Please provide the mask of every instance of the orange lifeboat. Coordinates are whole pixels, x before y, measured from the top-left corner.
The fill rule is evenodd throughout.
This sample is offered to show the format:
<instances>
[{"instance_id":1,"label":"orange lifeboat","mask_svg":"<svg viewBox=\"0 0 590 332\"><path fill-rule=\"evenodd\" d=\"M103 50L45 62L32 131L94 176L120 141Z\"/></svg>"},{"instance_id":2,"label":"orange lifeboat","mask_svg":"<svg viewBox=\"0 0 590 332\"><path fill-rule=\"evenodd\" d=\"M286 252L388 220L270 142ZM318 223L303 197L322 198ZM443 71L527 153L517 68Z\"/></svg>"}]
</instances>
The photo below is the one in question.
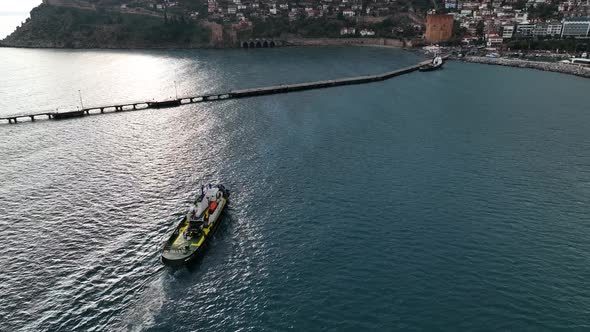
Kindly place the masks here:
<instances>
[{"instance_id":1,"label":"orange lifeboat","mask_svg":"<svg viewBox=\"0 0 590 332\"><path fill-rule=\"evenodd\" d=\"M214 212L218 205L217 201L214 201L210 203L209 208L209 212L212 213Z\"/></svg>"}]
</instances>

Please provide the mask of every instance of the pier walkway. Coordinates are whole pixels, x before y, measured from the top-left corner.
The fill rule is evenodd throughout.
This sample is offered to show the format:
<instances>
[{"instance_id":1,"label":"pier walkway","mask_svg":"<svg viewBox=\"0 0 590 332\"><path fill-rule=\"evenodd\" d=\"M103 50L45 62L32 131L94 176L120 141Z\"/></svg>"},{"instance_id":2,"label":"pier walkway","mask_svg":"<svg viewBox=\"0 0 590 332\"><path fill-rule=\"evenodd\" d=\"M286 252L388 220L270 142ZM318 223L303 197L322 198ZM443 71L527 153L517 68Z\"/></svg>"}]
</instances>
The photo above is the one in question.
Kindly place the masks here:
<instances>
[{"instance_id":1,"label":"pier walkway","mask_svg":"<svg viewBox=\"0 0 590 332\"><path fill-rule=\"evenodd\" d=\"M284 93L316 89L381 81L416 71L421 66L431 61L428 60L412 66L376 75L371 75L339 79L294 84L280 85L250 89L234 90L225 93L213 94L159 101L151 101L120 103L108 105L91 107L70 111L51 111L5 116L0 116L0 120L6 120L11 124L15 124L21 119L30 119L32 122L39 118L54 119L58 120L79 117L92 114L101 114L109 112L134 111L133 110L175 107L188 104L217 101L249 97Z\"/></svg>"}]
</instances>

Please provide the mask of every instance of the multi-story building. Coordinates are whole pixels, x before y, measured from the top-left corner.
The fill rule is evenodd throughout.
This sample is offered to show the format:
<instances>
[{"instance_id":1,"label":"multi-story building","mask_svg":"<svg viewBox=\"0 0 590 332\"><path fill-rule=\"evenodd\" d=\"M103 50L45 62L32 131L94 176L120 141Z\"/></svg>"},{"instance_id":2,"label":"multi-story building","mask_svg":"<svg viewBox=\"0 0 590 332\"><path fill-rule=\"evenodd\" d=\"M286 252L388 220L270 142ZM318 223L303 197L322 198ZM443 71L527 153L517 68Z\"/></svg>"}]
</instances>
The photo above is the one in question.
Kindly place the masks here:
<instances>
[{"instance_id":1,"label":"multi-story building","mask_svg":"<svg viewBox=\"0 0 590 332\"><path fill-rule=\"evenodd\" d=\"M486 37L486 46L490 48L499 48L501 47L503 42L503 38L497 34L487 34Z\"/></svg>"},{"instance_id":2,"label":"multi-story building","mask_svg":"<svg viewBox=\"0 0 590 332\"><path fill-rule=\"evenodd\" d=\"M547 35L552 36L561 36L562 24L558 22L551 22L553 23L549 23L547 27Z\"/></svg>"},{"instance_id":3,"label":"multi-story building","mask_svg":"<svg viewBox=\"0 0 590 332\"><path fill-rule=\"evenodd\" d=\"M538 37L543 37L547 35L548 25L548 23L536 23L532 32L533 36Z\"/></svg>"},{"instance_id":4,"label":"multi-story building","mask_svg":"<svg viewBox=\"0 0 590 332\"><path fill-rule=\"evenodd\" d=\"M533 36L533 32L535 27L535 24L527 23L522 23L517 25L517 32L519 36L524 37L529 37Z\"/></svg>"},{"instance_id":5,"label":"multi-story building","mask_svg":"<svg viewBox=\"0 0 590 332\"><path fill-rule=\"evenodd\" d=\"M561 35L563 37L571 37L569 36L577 37L588 36L590 29L590 18L584 17L576 17L563 20Z\"/></svg>"},{"instance_id":6,"label":"multi-story building","mask_svg":"<svg viewBox=\"0 0 590 332\"><path fill-rule=\"evenodd\" d=\"M505 25L503 26L502 27L502 38L505 39L511 39L514 35L515 30L515 26L513 25Z\"/></svg>"},{"instance_id":7,"label":"multi-story building","mask_svg":"<svg viewBox=\"0 0 590 332\"><path fill-rule=\"evenodd\" d=\"M457 9L457 0L445 0L445 8L448 9Z\"/></svg>"},{"instance_id":8,"label":"multi-story building","mask_svg":"<svg viewBox=\"0 0 590 332\"><path fill-rule=\"evenodd\" d=\"M533 31L533 36L539 37L550 36L560 36L562 27L561 23L555 22L545 22L541 23L536 23Z\"/></svg>"},{"instance_id":9,"label":"multi-story building","mask_svg":"<svg viewBox=\"0 0 590 332\"><path fill-rule=\"evenodd\" d=\"M428 14L426 22L426 40L430 42L435 43L447 41L452 37L453 29L453 15L443 14Z\"/></svg>"}]
</instances>

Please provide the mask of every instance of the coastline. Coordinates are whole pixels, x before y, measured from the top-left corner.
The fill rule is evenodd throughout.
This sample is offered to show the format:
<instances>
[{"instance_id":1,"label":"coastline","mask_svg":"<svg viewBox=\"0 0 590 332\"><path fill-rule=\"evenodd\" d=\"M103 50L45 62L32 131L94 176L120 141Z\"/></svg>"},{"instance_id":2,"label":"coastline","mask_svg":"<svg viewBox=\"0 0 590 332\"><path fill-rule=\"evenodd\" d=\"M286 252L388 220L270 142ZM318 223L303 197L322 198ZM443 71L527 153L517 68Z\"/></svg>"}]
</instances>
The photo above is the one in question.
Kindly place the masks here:
<instances>
[{"instance_id":1,"label":"coastline","mask_svg":"<svg viewBox=\"0 0 590 332\"><path fill-rule=\"evenodd\" d=\"M372 38L355 37L351 38L330 38L326 37L318 38L310 38L296 37L294 38L288 38L284 40L290 45L297 46L374 46L396 48L412 48L412 42L401 39L385 38L380 37Z\"/></svg>"},{"instance_id":2,"label":"coastline","mask_svg":"<svg viewBox=\"0 0 590 332\"><path fill-rule=\"evenodd\" d=\"M155 46L114 46L92 47L64 47L36 45L34 46L14 45L0 44L0 48L27 49L57 50L69 50L73 51L80 50L192 50L205 49L203 50L218 49L220 50L225 49L230 49L235 47L228 47L204 46L183 46L179 45Z\"/></svg>"},{"instance_id":3,"label":"coastline","mask_svg":"<svg viewBox=\"0 0 590 332\"><path fill-rule=\"evenodd\" d=\"M512 67L533 69L545 71L555 72L577 76L586 78L590 78L590 68L568 64L553 62L540 62L516 59L494 58L468 56L458 60L471 63L478 63L482 64L506 66Z\"/></svg>"},{"instance_id":4,"label":"coastline","mask_svg":"<svg viewBox=\"0 0 590 332\"><path fill-rule=\"evenodd\" d=\"M389 48L398 48L411 49L412 45L411 41L388 38L302 38L297 37L293 38L284 38L284 46L276 46L281 48L286 47L314 47L337 46L369 46ZM191 49L237 49L242 48L239 43L235 45L222 44L214 45L195 44L191 45L176 45L172 44L166 45L149 46L143 45L105 45L98 47L86 47L82 46L78 47L68 47L64 44L58 45L54 43L36 43L34 46L29 43L7 43L0 40L0 48L48 49L77 50L91 50L95 49L118 50L154 50Z\"/></svg>"}]
</instances>

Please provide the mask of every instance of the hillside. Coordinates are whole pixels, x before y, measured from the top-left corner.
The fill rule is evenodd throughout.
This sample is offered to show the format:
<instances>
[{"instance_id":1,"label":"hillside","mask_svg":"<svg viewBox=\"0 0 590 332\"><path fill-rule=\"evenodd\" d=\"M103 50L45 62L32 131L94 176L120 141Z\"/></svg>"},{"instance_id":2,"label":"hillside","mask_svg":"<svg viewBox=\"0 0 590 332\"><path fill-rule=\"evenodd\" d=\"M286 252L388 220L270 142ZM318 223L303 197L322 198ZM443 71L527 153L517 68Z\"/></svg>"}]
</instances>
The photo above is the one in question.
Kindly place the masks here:
<instances>
[{"instance_id":1,"label":"hillside","mask_svg":"<svg viewBox=\"0 0 590 332\"><path fill-rule=\"evenodd\" d=\"M296 0L292 2L268 0L242 3L238 0L43 0L44 4L31 11L31 18L4 40L0 42L0 46L68 48L190 48L213 47L236 47L240 41L255 38L353 38L363 37L408 40L420 35L423 25L417 12L422 13L423 9L419 4L428 0L402 0L393 2L389 0L336 0L328 4L321 0Z\"/></svg>"},{"instance_id":2,"label":"hillside","mask_svg":"<svg viewBox=\"0 0 590 332\"><path fill-rule=\"evenodd\" d=\"M24 47L79 48L155 48L184 47L189 48L213 46L210 42L210 30L191 20L143 15L136 15L113 12L103 9L64 7L43 4L32 10L30 18L12 34L1 42L3 46Z\"/></svg>"}]
</instances>

